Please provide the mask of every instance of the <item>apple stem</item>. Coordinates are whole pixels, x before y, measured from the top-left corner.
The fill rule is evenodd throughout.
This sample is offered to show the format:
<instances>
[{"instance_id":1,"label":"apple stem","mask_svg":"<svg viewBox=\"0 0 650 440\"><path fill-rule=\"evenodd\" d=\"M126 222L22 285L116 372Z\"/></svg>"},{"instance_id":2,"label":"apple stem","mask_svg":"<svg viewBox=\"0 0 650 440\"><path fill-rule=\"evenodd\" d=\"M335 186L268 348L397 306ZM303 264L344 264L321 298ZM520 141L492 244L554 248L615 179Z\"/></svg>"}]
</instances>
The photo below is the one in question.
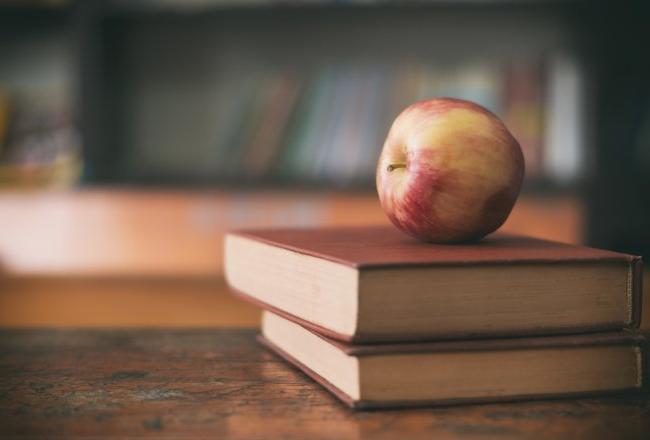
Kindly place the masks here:
<instances>
[{"instance_id":1,"label":"apple stem","mask_svg":"<svg viewBox=\"0 0 650 440\"><path fill-rule=\"evenodd\" d=\"M390 172L398 168L406 168L406 164L402 163L398 163L396 164L389 164L387 167L387 171Z\"/></svg>"}]
</instances>

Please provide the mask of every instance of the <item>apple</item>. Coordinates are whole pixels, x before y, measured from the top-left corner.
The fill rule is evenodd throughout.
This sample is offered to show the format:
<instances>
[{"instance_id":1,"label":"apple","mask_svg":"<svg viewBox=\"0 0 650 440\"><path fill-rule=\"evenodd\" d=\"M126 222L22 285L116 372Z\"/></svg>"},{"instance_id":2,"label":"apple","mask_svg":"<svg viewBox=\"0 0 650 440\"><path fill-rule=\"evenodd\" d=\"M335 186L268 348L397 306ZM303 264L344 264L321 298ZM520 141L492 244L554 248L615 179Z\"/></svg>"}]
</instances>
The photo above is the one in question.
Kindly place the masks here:
<instances>
[{"instance_id":1,"label":"apple","mask_svg":"<svg viewBox=\"0 0 650 440\"><path fill-rule=\"evenodd\" d=\"M499 118L478 104L460 99L438 98L412 104L399 114L390 129L378 162L376 174L376 185L382 207L393 224L406 233L424 241L440 243L455 243L477 241L500 227L508 217L518 196L524 175L524 160L520 146Z\"/></svg>"}]
</instances>

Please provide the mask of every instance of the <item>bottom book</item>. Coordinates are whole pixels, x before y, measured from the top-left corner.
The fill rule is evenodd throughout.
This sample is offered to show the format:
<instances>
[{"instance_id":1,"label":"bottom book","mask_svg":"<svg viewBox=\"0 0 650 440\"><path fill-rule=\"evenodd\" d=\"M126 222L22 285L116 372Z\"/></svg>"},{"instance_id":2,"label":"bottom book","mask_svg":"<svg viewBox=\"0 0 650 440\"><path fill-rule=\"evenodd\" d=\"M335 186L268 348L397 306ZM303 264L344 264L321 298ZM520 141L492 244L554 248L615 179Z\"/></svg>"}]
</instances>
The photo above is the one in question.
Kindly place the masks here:
<instances>
[{"instance_id":1,"label":"bottom book","mask_svg":"<svg viewBox=\"0 0 650 440\"><path fill-rule=\"evenodd\" d=\"M565 397L628 391L637 393L645 388L643 336L628 333L605 333L581 335L414 343L359 345L344 344L308 330L293 322L269 312L264 312L260 342L307 374L351 407L362 409L373 408L502 401Z\"/></svg>"}]
</instances>

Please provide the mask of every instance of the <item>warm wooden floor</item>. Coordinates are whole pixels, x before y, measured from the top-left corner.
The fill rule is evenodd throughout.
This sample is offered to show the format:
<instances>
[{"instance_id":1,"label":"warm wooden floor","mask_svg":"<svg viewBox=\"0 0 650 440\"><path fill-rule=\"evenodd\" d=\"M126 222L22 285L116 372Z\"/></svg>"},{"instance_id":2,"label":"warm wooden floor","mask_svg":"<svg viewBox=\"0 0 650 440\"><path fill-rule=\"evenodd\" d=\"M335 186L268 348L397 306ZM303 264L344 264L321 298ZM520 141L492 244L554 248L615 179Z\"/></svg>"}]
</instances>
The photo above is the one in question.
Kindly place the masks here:
<instances>
[{"instance_id":1,"label":"warm wooden floor","mask_svg":"<svg viewBox=\"0 0 650 440\"><path fill-rule=\"evenodd\" d=\"M293 193L254 193L131 191L86 190L81 192L51 193L0 193L0 326L111 327L124 326L187 327L207 326L228 327L257 326L260 312L229 295L222 276L221 246L224 232L229 229L248 226L309 225L352 225L385 223L386 219L374 194ZM581 242L582 205L572 197L523 197L502 229L567 242Z\"/></svg>"}]
</instances>

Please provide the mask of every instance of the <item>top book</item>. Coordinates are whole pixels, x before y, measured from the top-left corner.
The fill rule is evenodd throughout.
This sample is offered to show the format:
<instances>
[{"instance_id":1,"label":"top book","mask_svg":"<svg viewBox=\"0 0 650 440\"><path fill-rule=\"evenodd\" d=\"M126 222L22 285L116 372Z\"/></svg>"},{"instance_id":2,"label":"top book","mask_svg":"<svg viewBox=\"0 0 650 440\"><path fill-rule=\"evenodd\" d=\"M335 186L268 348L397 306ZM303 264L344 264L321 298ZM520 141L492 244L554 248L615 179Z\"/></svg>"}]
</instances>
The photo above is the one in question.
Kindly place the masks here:
<instances>
[{"instance_id":1,"label":"top book","mask_svg":"<svg viewBox=\"0 0 650 440\"><path fill-rule=\"evenodd\" d=\"M440 245L420 242L405 235L390 226L334 228L248 230L229 233L225 240L225 274L229 285L243 297L265 308L335 339L356 343L586 332L635 328L639 323L641 282L641 260L636 256L518 236L494 234L475 244Z\"/></svg>"}]
</instances>

